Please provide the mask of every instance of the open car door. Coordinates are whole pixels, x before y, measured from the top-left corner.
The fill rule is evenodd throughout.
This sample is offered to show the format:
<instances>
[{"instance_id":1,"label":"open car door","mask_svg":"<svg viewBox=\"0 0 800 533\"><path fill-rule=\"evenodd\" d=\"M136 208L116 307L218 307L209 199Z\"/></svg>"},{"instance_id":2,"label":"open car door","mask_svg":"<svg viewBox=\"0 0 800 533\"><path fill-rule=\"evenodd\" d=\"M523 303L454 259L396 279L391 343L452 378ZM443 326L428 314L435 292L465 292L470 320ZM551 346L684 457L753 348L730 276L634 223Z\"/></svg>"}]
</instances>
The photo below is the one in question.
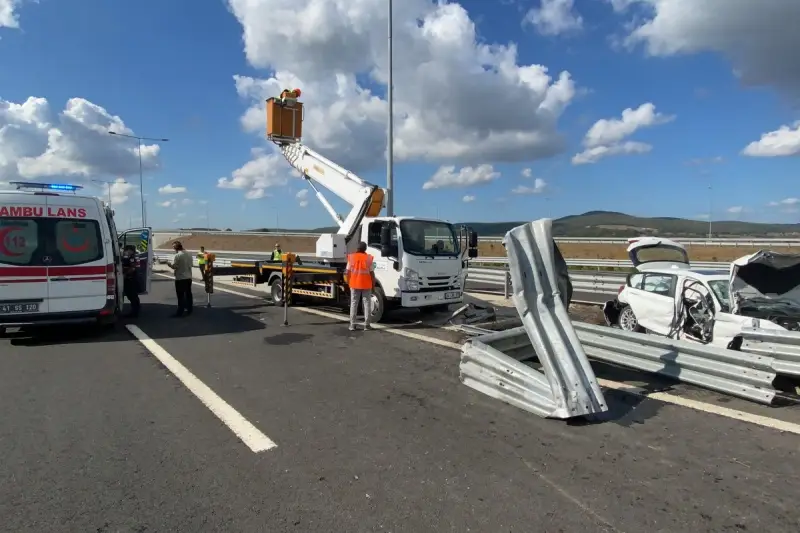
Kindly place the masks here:
<instances>
[{"instance_id":1,"label":"open car door","mask_svg":"<svg viewBox=\"0 0 800 533\"><path fill-rule=\"evenodd\" d=\"M137 270L139 294L148 294L150 290L151 284L152 271L154 262L154 255L152 243L152 229L148 227L130 229L120 234L119 241L119 246L122 248L127 245L132 245L136 248Z\"/></svg>"},{"instance_id":2,"label":"open car door","mask_svg":"<svg viewBox=\"0 0 800 533\"><path fill-rule=\"evenodd\" d=\"M630 259L636 269L643 272L648 270L659 269L678 268L685 269L689 268L689 259L685 248L682 244L668 239L653 237L643 237L628 240L629 244L627 251Z\"/></svg>"}]
</instances>

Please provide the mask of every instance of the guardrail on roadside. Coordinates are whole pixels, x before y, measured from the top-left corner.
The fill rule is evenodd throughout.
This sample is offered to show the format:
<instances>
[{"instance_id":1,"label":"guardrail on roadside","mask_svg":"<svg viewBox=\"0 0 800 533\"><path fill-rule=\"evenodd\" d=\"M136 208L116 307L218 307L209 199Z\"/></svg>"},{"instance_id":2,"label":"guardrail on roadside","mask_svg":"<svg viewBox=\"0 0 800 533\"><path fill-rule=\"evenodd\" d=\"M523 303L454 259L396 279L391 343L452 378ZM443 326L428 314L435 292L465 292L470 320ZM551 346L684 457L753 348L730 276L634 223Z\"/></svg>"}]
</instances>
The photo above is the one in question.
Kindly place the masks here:
<instances>
[{"instance_id":1,"label":"guardrail on roadside","mask_svg":"<svg viewBox=\"0 0 800 533\"><path fill-rule=\"evenodd\" d=\"M728 238L719 237L710 239L706 238L673 238L672 240L685 244L690 244L708 246L757 246L780 247L800 247L800 238L764 238L750 237ZM184 236L193 234L204 235L216 235L294 237L319 237L321 233L294 231L257 232L225 231L174 230L155 230L154 234L166 233L172 235ZM556 237L555 241L561 243L581 243L614 244L624 245L628 243L628 238L584 237ZM501 242L504 236L480 236L479 240L486 242Z\"/></svg>"}]
</instances>

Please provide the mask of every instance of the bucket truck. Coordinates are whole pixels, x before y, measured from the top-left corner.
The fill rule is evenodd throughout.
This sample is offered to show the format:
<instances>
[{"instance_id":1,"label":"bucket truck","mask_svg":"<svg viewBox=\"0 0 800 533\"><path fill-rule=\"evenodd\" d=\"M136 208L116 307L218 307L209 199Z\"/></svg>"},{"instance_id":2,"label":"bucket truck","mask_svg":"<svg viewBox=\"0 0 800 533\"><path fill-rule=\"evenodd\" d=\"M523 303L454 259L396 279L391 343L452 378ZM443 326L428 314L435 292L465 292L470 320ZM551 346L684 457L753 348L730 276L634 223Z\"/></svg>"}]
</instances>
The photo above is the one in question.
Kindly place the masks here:
<instances>
[{"instance_id":1,"label":"bucket truck","mask_svg":"<svg viewBox=\"0 0 800 533\"><path fill-rule=\"evenodd\" d=\"M384 204L385 190L364 180L303 144L301 140L302 104L296 100L301 91L283 91L281 98L267 99L267 137L276 144L290 165L297 170L339 227L336 233L321 235L316 243L316 257L304 258L294 268L293 296L305 297L345 306L349 305L349 292L343 278L348 254L355 252L360 241L367 243L367 252L374 257L376 285L372 299L372 321L379 322L385 312L393 308L417 308L423 311L446 310L449 305L463 302L463 290L466 279L468 258L477 257L477 234L469 228L434 219L402 216L379 216ZM269 284L271 295L276 304L282 302L281 264L261 261L257 266L257 282ZM345 216L339 215L320 189L330 191L352 207Z\"/></svg>"}]
</instances>

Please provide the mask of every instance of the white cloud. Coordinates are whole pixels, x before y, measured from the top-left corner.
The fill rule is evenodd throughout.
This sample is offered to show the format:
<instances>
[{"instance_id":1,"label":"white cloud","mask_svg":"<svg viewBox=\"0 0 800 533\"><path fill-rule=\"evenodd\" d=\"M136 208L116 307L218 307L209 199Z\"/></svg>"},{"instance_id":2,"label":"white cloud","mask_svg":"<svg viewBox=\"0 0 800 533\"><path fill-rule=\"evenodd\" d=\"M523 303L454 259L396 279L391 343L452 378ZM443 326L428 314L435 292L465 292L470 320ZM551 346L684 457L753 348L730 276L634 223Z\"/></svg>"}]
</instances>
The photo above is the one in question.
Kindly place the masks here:
<instances>
[{"instance_id":1,"label":"white cloud","mask_svg":"<svg viewBox=\"0 0 800 533\"><path fill-rule=\"evenodd\" d=\"M745 147L742 152L743 155L754 157L771 157L794 156L800 155L800 121L796 121L792 127L788 126L782 126L778 130L762 134L760 140L752 142Z\"/></svg>"},{"instance_id":2,"label":"white cloud","mask_svg":"<svg viewBox=\"0 0 800 533\"><path fill-rule=\"evenodd\" d=\"M126 203L134 191L138 191L138 187L128 182L121 178L119 178L110 184L111 203L114 205L120 205Z\"/></svg>"},{"instance_id":3,"label":"white cloud","mask_svg":"<svg viewBox=\"0 0 800 533\"><path fill-rule=\"evenodd\" d=\"M246 190L245 199L258 199L268 196L265 190L272 187L285 185L288 181L289 167L282 155L275 153L267 154L261 149L252 150L253 158L241 167L233 172L230 178L224 177L218 179L217 188Z\"/></svg>"},{"instance_id":4,"label":"white cloud","mask_svg":"<svg viewBox=\"0 0 800 533\"><path fill-rule=\"evenodd\" d=\"M620 119L600 119L587 132L583 142L585 150L573 157L572 161L574 165L594 163L603 158L614 155L633 154L642 154L652 150L652 146L648 144L634 141L624 141L641 128L656 126L672 121L676 117L658 113L653 103L645 103L635 109L629 108L623 110Z\"/></svg>"},{"instance_id":5,"label":"white cloud","mask_svg":"<svg viewBox=\"0 0 800 533\"><path fill-rule=\"evenodd\" d=\"M492 165L485 164L474 167L463 167L457 173L454 166L441 166L430 179L423 184L423 190L443 188L449 188L466 187L488 183L497 179L500 177L500 173L495 171Z\"/></svg>"},{"instance_id":6,"label":"white cloud","mask_svg":"<svg viewBox=\"0 0 800 533\"><path fill-rule=\"evenodd\" d=\"M464 197L463 195L462 201L465 203L470 203L475 201L476 200L476 196L474 195L465 195Z\"/></svg>"},{"instance_id":7,"label":"white cloud","mask_svg":"<svg viewBox=\"0 0 800 533\"><path fill-rule=\"evenodd\" d=\"M15 29L19 29L19 19L16 10L21 4L23 0L0 0L0 28L5 27Z\"/></svg>"},{"instance_id":8,"label":"white cloud","mask_svg":"<svg viewBox=\"0 0 800 533\"><path fill-rule=\"evenodd\" d=\"M165 208L175 207L177 205L177 201L175 200L169 200L162 202L158 203L159 206Z\"/></svg>"},{"instance_id":9,"label":"white cloud","mask_svg":"<svg viewBox=\"0 0 800 533\"><path fill-rule=\"evenodd\" d=\"M544 180L540 178L536 178L533 187L523 185L519 185L512 189L511 193L518 195L523 195L540 194L544 192L547 188L547 184Z\"/></svg>"},{"instance_id":10,"label":"white cloud","mask_svg":"<svg viewBox=\"0 0 800 533\"><path fill-rule=\"evenodd\" d=\"M771 207L775 207L794 208L800 204L800 198L792 197L778 201L774 201L767 204Z\"/></svg>"},{"instance_id":11,"label":"white cloud","mask_svg":"<svg viewBox=\"0 0 800 533\"><path fill-rule=\"evenodd\" d=\"M181 204L185 206L191 205L195 202L193 200L188 198L184 198L181 202Z\"/></svg>"},{"instance_id":12,"label":"white cloud","mask_svg":"<svg viewBox=\"0 0 800 533\"><path fill-rule=\"evenodd\" d=\"M579 30L583 28L583 18L574 10L574 0L540 0L540 7L530 9L527 13L523 20L523 24L530 24L534 25L538 32L543 35L552 36Z\"/></svg>"},{"instance_id":13,"label":"white cloud","mask_svg":"<svg viewBox=\"0 0 800 533\"><path fill-rule=\"evenodd\" d=\"M564 139L557 129L558 119L575 94L575 86L568 71L551 75L545 65L519 65L516 45L483 43L477 34L475 24L461 4L425 0L406 0L394 3L395 156L398 162L413 160L471 165L487 162L534 160L552 156L565 150ZM269 80L235 76L237 92L252 104L241 120L245 128L263 137L265 97L277 96L283 87L301 87L305 104L304 142L356 173L377 167L384 161L387 106L381 95L373 94L360 79L383 86L387 77L386 0L297 0L289 9L282 0L227 0L243 29L246 58L252 66L273 72ZM501 94L503 106L494 104ZM282 23L274 24L277 15Z\"/></svg>"},{"instance_id":14,"label":"white cloud","mask_svg":"<svg viewBox=\"0 0 800 533\"><path fill-rule=\"evenodd\" d=\"M53 118L47 98L30 97L21 104L0 99L0 181L10 181L17 179L36 179L56 176L82 180L104 176L128 176L138 174L139 168L137 146L123 139L109 135L108 130L132 135L120 117L111 114L103 108L82 98L73 98L68 101L64 109L57 117ZM159 167L159 145L142 145L142 165L145 172Z\"/></svg>"},{"instance_id":15,"label":"white cloud","mask_svg":"<svg viewBox=\"0 0 800 533\"><path fill-rule=\"evenodd\" d=\"M298 191L295 196L298 201L299 206L304 208L308 206L308 199L309 189L303 189Z\"/></svg>"},{"instance_id":16,"label":"white cloud","mask_svg":"<svg viewBox=\"0 0 800 533\"><path fill-rule=\"evenodd\" d=\"M800 2L791 0L612 0L620 10L635 4L645 9L635 9L630 26L630 32L624 42L631 47L642 44L647 54L661 57L709 52L719 53L731 63L734 72L745 85L765 85L773 86L794 98L800 97L800 63L796 58L796 52L800 47L800 34L797 30L797 23L800 18Z\"/></svg>"},{"instance_id":17,"label":"white cloud","mask_svg":"<svg viewBox=\"0 0 800 533\"><path fill-rule=\"evenodd\" d=\"M521 171L521 175L526 178L528 178L532 177L532 169L530 168L525 168Z\"/></svg>"},{"instance_id":18,"label":"white cloud","mask_svg":"<svg viewBox=\"0 0 800 533\"><path fill-rule=\"evenodd\" d=\"M245 194L245 199L250 200L255 200L270 196L271 195L267 194L264 188L255 188L248 190Z\"/></svg>"},{"instance_id":19,"label":"white cloud","mask_svg":"<svg viewBox=\"0 0 800 533\"><path fill-rule=\"evenodd\" d=\"M740 214L742 213L747 209L743 206L732 206L727 209L726 212L730 214Z\"/></svg>"},{"instance_id":20,"label":"white cloud","mask_svg":"<svg viewBox=\"0 0 800 533\"><path fill-rule=\"evenodd\" d=\"M177 194L187 193L187 188L183 186L173 186L172 184L168 184L159 188L158 191L161 195Z\"/></svg>"}]
</instances>

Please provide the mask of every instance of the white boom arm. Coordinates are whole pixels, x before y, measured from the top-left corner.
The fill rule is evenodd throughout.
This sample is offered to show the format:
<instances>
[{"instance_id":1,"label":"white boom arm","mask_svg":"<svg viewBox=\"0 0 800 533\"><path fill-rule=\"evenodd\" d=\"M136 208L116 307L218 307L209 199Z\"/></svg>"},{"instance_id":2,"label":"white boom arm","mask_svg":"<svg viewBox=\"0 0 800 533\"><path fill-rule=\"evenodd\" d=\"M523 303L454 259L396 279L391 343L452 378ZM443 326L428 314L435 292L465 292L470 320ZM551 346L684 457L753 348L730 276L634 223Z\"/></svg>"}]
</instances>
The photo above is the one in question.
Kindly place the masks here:
<instances>
[{"instance_id":1,"label":"white boom arm","mask_svg":"<svg viewBox=\"0 0 800 533\"><path fill-rule=\"evenodd\" d=\"M373 195L380 187L365 181L299 142L281 145L281 150L285 158L296 170L300 172L314 190L317 197L335 221L339 226L338 234L344 235L348 239L353 235L363 219L373 201ZM343 219L335 210L315 185L315 183L332 192L354 208Z\"/></svg>"}]
</instances>

